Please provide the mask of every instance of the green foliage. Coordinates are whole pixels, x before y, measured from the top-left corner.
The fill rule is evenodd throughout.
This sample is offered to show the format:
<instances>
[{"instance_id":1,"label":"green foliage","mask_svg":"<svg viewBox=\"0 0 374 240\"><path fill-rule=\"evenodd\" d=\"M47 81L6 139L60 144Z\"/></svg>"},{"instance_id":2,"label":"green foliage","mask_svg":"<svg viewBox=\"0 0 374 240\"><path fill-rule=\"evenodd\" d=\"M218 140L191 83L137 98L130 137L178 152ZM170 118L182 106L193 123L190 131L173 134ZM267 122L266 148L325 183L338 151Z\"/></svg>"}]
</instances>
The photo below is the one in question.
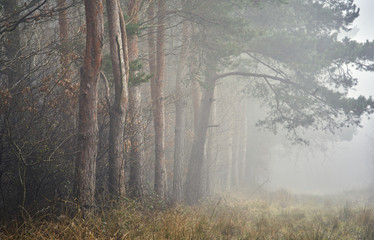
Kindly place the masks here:
<instances>
[{"instance_id":1,"label":"green foliage","mask_svg":"<svg viewBox=\"0 0 374 240\"><path fill-rule=\"evenodd\" d=\"M131 61L129 65L130 70L129 77L129 86L135 86L145 82L148 82L152 75L146 74L143 72L142 71L142 67L143 67L140 61L141 60L133 60L135 61Z\"/></svg>"},{"instance_id":2,"label":"green foliage","mask_svg":"<svg viewBox=\"0 0 374 240\"><path fill-rule=\"evenodd\" d=\"M141 60L135 60L130 62L129 67L129 83L128 83L130 87L139 85L140 84L146 82L148 82L152 75L147 74L142 71L143 66L142 65L140 61ZM111 59L109 54L105 54L103 58L102 63L102 68L103 70L106 74L106 76L111 77L112 75L112 64Z\"/></svg>"},{"instance_id":3,"label":"green foliage","mask_svg":"<svg viewBox=\"0 0 374 240\"><path fill-rule=\"evenodd\" d=\"M131 22L126 24L126 29L127 37L132 37L130 36L138 35L140 32L140 26L141 25L137 24Z\"/></svg>"},{"instance_id":4,"label":"green foliage","mask_svg":"<svg viewBox=\"0 0 374 240\"><path fill-rule=\"evenodd\" d=\"M132 22L130 18L130 16L128 16L126 10L124 9L123 11L125 20L126 22L126 30L127 36L128 38L132 36L137 35L140 33L141 29L141 24Z\"/></svg>"},{"instance_id":5,"label":"green foliage","mask_svg":"<svg viewBox=\"0 0 374 240\"><path fill-rule=\"evenodd\" d=\"M267 106L269 110L266 118L257 124L277 132L280 127L285 128L290 134L291 140L306 142L298 136L297 130L308 128L333 131L340 127L360 124L362 115L373 113L373 99L361 97L357 99L347 97L349 89L357 84L357 79L352 76L350 70L354 66L359 69L370 71L374 70L374 42L359 43L348 39L339 40L338 33L342 31L348 31L351 24L358 16L359 10L351 0L329 1L290 0L286 2L272 1L238 1L227 3L218 2L212 13L208 13L201 24L208 27L204 28L199 39L204 57L206 69L212 69L211 58L218 62L218 68L216 72L238 71L249 72L259 72L272 76L282 76L285 82L268 79L250 79L249 90L252 96L261 99ZM198 12L205 8L202 4Z\"/></svg>"},{"instance_id":6,"label":"green foliage","mask_svg":"<svg viewBox=\"0 0 374 240\"><path fill-rule=\"evenodd\" d=\"M188 10L192 12L191 15L196 17L189 19L193 22L201 26L202 30L197 33L193 38L193 44L202 52L204 64L209 62L211 58L217 60L219 65L224 65L230 62L230 58L241 53L248 41L256 35L256 31L250 28L250 23L247 18L240 17L241 8L244 6L250 7L252 5L252 1L243 1L239 0L231 1L226 1L220 0L218 1L214 1L214 4L210 1L201 2L190 5Z\"/></svg>"},{"instance_id":7,"label":"green foliage","mask_svg":"<svg viewBox=\"0 0 374 240\"><path fill-rule=\"evenodd\" d=\"M337 128L344 127L348 127L360 124L362 116L373 113L374 105L372 98L366 98L362 96L355 98L347 97L347 93L336 91L326 87L320 86L317 88L313 88L313 84L307 85L285 86L281 84L274 84L272 88L261 85L252 90L251 96L263 98L265 103L268 107L268 113L266 117L258 122L257 126L269 129L276 133L281 126L288 131L290 139L296 143L307 143L307 141L297 134L296 129L307 129L328 131L333 133ZM314 79L309 79L310 83Z\"/></svg>"}]
</instances>

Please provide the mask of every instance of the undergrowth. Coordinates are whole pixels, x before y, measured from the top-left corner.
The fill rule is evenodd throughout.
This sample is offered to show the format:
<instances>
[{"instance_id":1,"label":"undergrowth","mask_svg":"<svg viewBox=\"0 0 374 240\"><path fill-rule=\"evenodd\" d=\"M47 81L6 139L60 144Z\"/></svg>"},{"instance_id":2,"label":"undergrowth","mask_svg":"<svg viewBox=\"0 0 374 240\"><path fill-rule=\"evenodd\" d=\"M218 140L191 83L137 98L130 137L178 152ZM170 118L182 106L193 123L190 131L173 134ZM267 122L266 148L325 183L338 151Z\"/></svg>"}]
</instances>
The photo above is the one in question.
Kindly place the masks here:
<instances>
[{"instance_id":1,"label":"undergrowth","mask_svg":"<svg viewBox=\"0 0 374 240\"><path fill-rule=\"evenodd\" d=\"M300 201L290 195L284 197L274 196L269 197L233 198L219 198L207 200L197 206L178 206L170 208L154 208L128 200L124 201L115 208L99 211L95 217L83 220L78 213L70 217L63 215L58 217L46 216L36 219L30 218L24 222L10 221L2 224L0 230L0 239L117 239L173 239L177 240L188 239L268 239L307 240L345 240L356 239L365 240L374 239L374 209L357 204L349 203L338 205L327 202Z\"/></svg>"}]
</instances>

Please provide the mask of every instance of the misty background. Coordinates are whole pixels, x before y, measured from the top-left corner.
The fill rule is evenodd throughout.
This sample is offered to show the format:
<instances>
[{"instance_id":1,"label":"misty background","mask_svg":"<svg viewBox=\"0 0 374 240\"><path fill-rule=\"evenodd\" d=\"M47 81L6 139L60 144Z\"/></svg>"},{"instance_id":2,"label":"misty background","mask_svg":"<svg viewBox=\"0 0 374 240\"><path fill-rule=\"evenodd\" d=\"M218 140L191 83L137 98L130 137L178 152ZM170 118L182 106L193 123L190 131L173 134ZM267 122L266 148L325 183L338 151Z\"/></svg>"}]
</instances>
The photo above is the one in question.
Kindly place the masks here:
<instances>
[{"instance_id":1,"label":"misty background","mask_svg":"<svg viewBox=\"0 0 374 240\"><path fill-rule=\"evenodd\" d=\"M355 189L363 189L373 184L374 158L373 143L374 145L374 118L369 119L365 118L362 122L362 127L342 130L338 135L347 132L350 136L349 132L354 133L352 139L348 138L340 140L332 139L329 134L321 133L313 133L310 137L310 146L286 146L279 144L273 147L270 152L268 158L268 163L263 176L264 181L269 180L267 186L271 189L286 189L295 193L316 194L332 194ZM345 33L348 37L361 42L374 39L374 29L372 24L374 20L373 12L374 8L374 1L370 0L357 0L355 2L360 9L360 16L354 21L351 32ZM352 69L353 74L358 80L358 84L350 94L356 97L363 94L365 97L373 96L374 88L374 73L362 72Z\"/></svg>"}]
</instances>

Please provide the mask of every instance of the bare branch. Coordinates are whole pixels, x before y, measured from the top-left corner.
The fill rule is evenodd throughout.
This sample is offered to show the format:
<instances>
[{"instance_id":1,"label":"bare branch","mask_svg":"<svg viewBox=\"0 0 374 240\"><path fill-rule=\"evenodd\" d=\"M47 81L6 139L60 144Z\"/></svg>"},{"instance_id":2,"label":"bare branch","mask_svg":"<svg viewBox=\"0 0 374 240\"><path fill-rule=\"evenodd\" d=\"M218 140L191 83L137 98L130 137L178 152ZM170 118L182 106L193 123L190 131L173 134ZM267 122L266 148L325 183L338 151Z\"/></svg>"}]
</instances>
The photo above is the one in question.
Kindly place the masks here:
<instances>
[{"instance_id":1,"label":"bare branch","mask_svg":"<svg viewBox=\"0 0 374 240\"><path fill-rule=\"evenodd\" d=\"M259 62L270 69L278 74L280 74L282 77L287 79L288 78L287 74L285 74L282 70L278 69L276 69L263 61L256 57L251 54L252 53L246 52L246 54L255 60Z\"/></svg>"},{"instance_id":2,"label":"bare branch","mask_svg":"<svg viewBox=\"0 0 374 240\"><path fill-rule=\"evenodd\" d=\"M16 29L18 25L27 19L27 17L34 13L34 12L42 7L47 1L48 0L44 0L43 2L38 5L33 9L25 15L22 17L17 21L13 23L11 27L9 27L5 24L0 27L0 36L5 32L10 32Z\"/></svg>"},{"instance_id":3,"label":"bare branch","mask_svg":"<svg viewBox=\"0 0 374 240\"><path fill-rule=\"evenodd\" d=\"M290 80L287 78L286 78L264 74L252 73L235 71L234 72L230 72L221 74L216 76L212 79L211 80L213 81L230 76L239 76L250 77L261 78L265 78L274 80L287 84L294 84L292 85L296 84Z\"/></svg>"}]
</instances>

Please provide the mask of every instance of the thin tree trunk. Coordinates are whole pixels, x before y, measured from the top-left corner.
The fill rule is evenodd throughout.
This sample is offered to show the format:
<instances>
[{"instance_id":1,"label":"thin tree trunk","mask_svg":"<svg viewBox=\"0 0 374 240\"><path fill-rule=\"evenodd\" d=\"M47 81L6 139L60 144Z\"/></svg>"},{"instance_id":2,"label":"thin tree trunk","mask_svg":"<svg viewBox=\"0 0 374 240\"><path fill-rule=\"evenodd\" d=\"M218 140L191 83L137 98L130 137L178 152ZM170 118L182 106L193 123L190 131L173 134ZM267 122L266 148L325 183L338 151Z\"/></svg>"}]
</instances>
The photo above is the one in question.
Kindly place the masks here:
<instances>
[{"instance_id":1,"label":"thin tree trunk","mask_svg":"<svg viewBox=\"0 0 374 240\"><path fill-rule=\"evenodd\" d=\"M151 92L153 113L155 136L155 176L154 187L156 195L163 199L166 199L167 191L167 185L164 146L164 111L163 90L164 70L165 66L164 53L164 40L165 8L165 0L158 0L158 16L157 39L157 51L156 53L157 57L155 60L154 54L155 50L153 28L149 28L149 38L148 43L150 55L150 72L157 75L151 78ZM154 7L152 2L148 10L148 18L152 20L154 17ZM152 26L152 21L150 23Z\"/></svg>"},{"instance_id":2,"label":"thin tree trunk","mask_svg":"<svg viewBox=\"0 0 374 240\"><path fill-rule=\"evenodd\" d=\"M60 10L58 15L59 17L58 19L59 23L59 27L60 41L62 42L67 40L68 38L68 28L67 13L66 4L66 0L58 0L58 8L62 9Z\"/></svg>"},{"instance_id":3,"label":"thin tree trunk","mask_svg":"<svg viewBox=\"0 0 374 240\"><path fill-rule=\"evenodd\" d=\"M191 61L190 65L191 65L190 73L192 82L191 86L192 94L192 103L193 111L194 131L194 135L196 135L196 132L198 128L199 115L201 96L201 91L200 84L198 80L198 61L196 56L192 57L191 56Z\"/></svg>"},{"instance_id":4,"label":"thin tree trunk","mask_svg":"<svg viewBox=\"0 0 374 240\"><path fill-rule=\"evenodd\" d=\"M129 133L131 142L130 147L130 165L129 188L129 195L136 199L142 199L143 195L143 182L142 177L144 157L143 140L143 135L144 133L142 123L141 96L141 88L139 85L135 85L129 88L129 127L127 131ZM128 49L129 61L134 61L138 59L138 36L135 34L128 37ZM130 0L127 9L127 14L130 18L130 20L133 24L137 24L138 22L139 0Z\"/></svg>"},{"instance_id":5,"label":"thin tree trunk","mask_svg":"<svg viewBox=\"0 0 374 240\"><path fill-rule=\"evenodd\" d=\"M125 18L120 5L119 1L117 0L118 2L119 15L120 23L120 28L122 39L122 46L123 52L124 64L126 75L126 79L127 83L126 87L128 86L129 72L129 65L128 46L128 42L127 35Z\"/></svg>"},{"instance_id":6,"label":"thin tree trunk","mask_svg":"<svg viewBox=\"0 0 374 240\"><path fill-rule=\"evenodd\" d=\"M124 128L128 97L127 80L128 80L127 76L125 58L125 50L123 47L123 41L127 41L127 39L123 39L120 21L120 10L118 0L106 0L109 29L110 50L113 73L113 76L115 91L114 101L111 107L110 114L109 139L109 191L113 197L123 197L125 193L124 155Z\"/></svg>"},{"instance_id":7,"label":"thin tree trunk","mask_svg":"<svg viewBox=\"0 0 374 240\"><path fill-rule=\"evenodd\" d=\"M231 190L235 190L238 186L239 179L238 168L238 147L239 137L238 120L236 119L235 112L234 113L233 126L232 141L231 145L232 149L231 162Z\"/></svg>"},{"instance_id":8,"label":"thin tree trunk","mask_svg":"<svg viewBox=\"0 0 374 240\"><path fill-rule=\"evenodd\" d=\"M232 137L230 137L230 139L228 141L228 147L226 152L225 150L223 161L224 171L224 182L223 187L224 185L224 191L230 191L231 187L231 178L232 160L232 150L233 152L231 141L232 143Z\"/></svg>"},{"instance_id":9,"label":"thin tree trunk","mask_svg":"<svg viewBox=\"0 0 374 240\"><path fill-rule=\"evenodd\" d=\"M151 1L147 10L147 16L149 24L148 31L148 42L149 64L149 70L151 75L150 84L151 92L152 108L153 112L155 108L155 90L157 86L156 83L157 72L156 71L156 53L155 38L154 17L154 6L155 2ZM156 183L156 176L155 179L154 186ZM155 160L155 165L156 163L156 158Z\"/></svg>"},{"instance_id":10,"label":"thin tree trunk","mask_svg":"<svg viewBox=\"0 0 374 240\"><path fill-rule=\"evenodd\" d=\"M101 0L85 0L86 24L86 46L83 65L81 69L81 77L79 101L78 143L78 171L77 175L78 189L78 199L84 216L89 216L94 212L95 202L94 198L95 192L96 168L96 164L98 137L97 108L97 99L98 95L97 86L101 64L104 27L103 26L103 6Z\"/></svg>"},{"instance_id":11,"label":"thin tree trunk","mask_svg":"<svg viewBox=\"0 0 374 240\"><path fill-rule=\"evenodd\" d=\"M212 169L215 163L214 164L215 157L213 153L214 149L215 151L215 135L214 128L209 128L208 131L207 145L206 152L206 186L205 193L208 197L212 192ZM213 101L211 109L210 122L211 125L214 125L216 121L216 105Z\"/></svg>"},{"instance_id":12,"label":"thin tree trunk","mask_svg":"<svg viewBox=\"0 0 374 240\"><path fill-rule=\"evenodd\" d=\"M148 10L147 11L147 15L149 23L148 32L148 42L149 62L150 74L152 74L151 80L150 83L151 87L151 91L152 105L154 104L154 98L155 98L154 94L156 86L156 79L155 81L156 75L156 55L155 36L155 32L154 34L155 28L153 27L154 23L154 2L152 1L149 6Z\"/></svg>"},{"instance_id":13,"label":"thin tree trunk","mask_svg":"<svg viewBox=\"0 0 374 240\"><path fill-rule=\"evenodd\" d=\"M176 98L175 103L176 116L175 123L175 146L174 151L173 194L173 203L177 204L181 203L183 197L182 180L182 164L184 157L184 143L185 137L184 133L185 129L185 111L186 101L183 95L182 84L182 80L186 75L186 67L188 59L188 53L189 27L189 23L185 21L182 27L182 32L183 36L181 53L180 53L176 78L175 95Z\"/></svg>"},{"instance_id":14,"label":"thin tree trunk","mask_svg":"<svg viewBox=\"0 0 374 240\"><path fill-rule=\"evenodd\" d=\"M240 125L241 126L239 134L239 149L238 158L239 180L239 184L242 188L245 184L245 177L244 179L245 173L245 161L246 149L245 145L246 141L246 135L247 129L246 120L246 116L245 109L243 113L242 111Z\"/></svg>"},{"instance_id":15,"label":"thin tree trunk","mask_svg":"<svg viewBox=\"0 0 374 240\"><path fill-rule=\"evenodd\" d=\"M253 123L251 121L251 117L253 117L253 112L251 112L252 107L253 109L253 105L248 99L247 112L246 111L247 118L247 122L246 127L247 125L246 133L247 131L246 145L245 166L245 178L246 184L250 189L254 189L256 184L255 160L254 158L253 149L253 137L251 137L252 132L253 130L253 126L252 128Z\"/></svg>"}]
</instances>

